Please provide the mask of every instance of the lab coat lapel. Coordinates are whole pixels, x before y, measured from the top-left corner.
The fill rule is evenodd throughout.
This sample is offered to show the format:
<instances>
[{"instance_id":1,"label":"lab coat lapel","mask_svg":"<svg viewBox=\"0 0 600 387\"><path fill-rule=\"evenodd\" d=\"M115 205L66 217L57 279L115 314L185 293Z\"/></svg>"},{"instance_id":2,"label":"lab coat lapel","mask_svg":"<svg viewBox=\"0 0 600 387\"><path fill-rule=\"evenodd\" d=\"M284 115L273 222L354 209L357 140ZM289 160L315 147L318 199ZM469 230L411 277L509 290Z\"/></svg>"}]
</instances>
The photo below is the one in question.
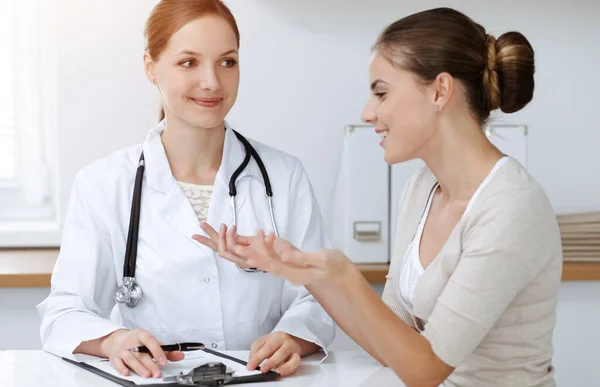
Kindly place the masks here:
<instances>
[{"instance_id":1,"label":"lab coat lapel","mask_svg":"<svg viewBox=\"0 0 600 387\"><path fill-rule=\"evenodd\" d=\"M157 192L157 199L155 203L158 215L166 221L166 222L192 241L191 236L201 232L197 216L185 194L173 176L161 139L160 135L164 129L164 121L150 132L144 146L144 151L146 163L145 175L147 176L147 181L149 188Z\"/></svg>"},{"instance_id":2,"label":"lab coat lapel","mask_svg":"<svg viewBox=\"0 0 600 387\"><path fill-rule=\"evenodd\" d=\"M162 198L157 201L157 213L169 224L192 241L191 237L195 234L206 235L200 227L197 216L185 194L172 174L160 136L165 126L165 120L150 132L144 145L144 151L146 162L146 172L148 187L162 194ZM233 221L233 211L231 210L228 183L230 177L244 159L245 153L244 148L230 128L226 125L226 133L221 164L216 176L207 219L208 223L217 230L222 222L230 226ZM238 184L238 193L236 199L236 205L238 213L248 197L249 191L248 184ZM250 173L252 163L240 174L238 180Z\"/></svg>"},{"instance_id":3,"label":"lab coat lapel","mask_svg":"<svg viewBox=\"0 0 600 387\"><path fill-rule=\"evenodd\" d=\"M233 210L231 206L231 198L229 192L229 182L233 174L242 163L245 157L245 149L242 143L238 139L230 126L226 123L226 131L223 154L220 168L217 174L208 214L207 221L214 229L218 230L221 224L226 224L229 228L233 223ZM237 192L236 199L236 207L239 221L240 210L246 201L249 195L249 188L248 184L241 184L236 184ZM239 181L251 172L253 164L252 160L249 165L242 171L237 180Z\"/></svg>"}]
</instances>

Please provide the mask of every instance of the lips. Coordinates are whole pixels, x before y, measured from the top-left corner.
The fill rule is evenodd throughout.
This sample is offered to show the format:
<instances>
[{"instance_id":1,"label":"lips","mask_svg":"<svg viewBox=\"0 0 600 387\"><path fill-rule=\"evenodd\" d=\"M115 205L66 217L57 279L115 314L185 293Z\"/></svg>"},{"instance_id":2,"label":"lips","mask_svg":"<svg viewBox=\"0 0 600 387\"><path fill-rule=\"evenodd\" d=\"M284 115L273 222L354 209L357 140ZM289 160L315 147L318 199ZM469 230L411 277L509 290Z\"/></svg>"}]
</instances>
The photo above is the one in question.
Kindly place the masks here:
<instances>
[{"instance_id":1,"label":"lips","mask_svg":"<svg viewBox=\"0 0 600 387\"><path fill-rule=\"evenodd\" d=\"M375 132L379 135L381 139L380 146L382 146L383 148L384 143L389 131L385 129L375 129Z\"/></svg>"},{"instance_id":2,"label":"lips","mask_svg":"<svg viewBox=\"0 0 600 387\"><path fill-rule=\"evenodd\" d=\"M222 98L190 98L192 101L201 106L209 108L218 106L223 100Z\"/></svg>"}]
</instances>

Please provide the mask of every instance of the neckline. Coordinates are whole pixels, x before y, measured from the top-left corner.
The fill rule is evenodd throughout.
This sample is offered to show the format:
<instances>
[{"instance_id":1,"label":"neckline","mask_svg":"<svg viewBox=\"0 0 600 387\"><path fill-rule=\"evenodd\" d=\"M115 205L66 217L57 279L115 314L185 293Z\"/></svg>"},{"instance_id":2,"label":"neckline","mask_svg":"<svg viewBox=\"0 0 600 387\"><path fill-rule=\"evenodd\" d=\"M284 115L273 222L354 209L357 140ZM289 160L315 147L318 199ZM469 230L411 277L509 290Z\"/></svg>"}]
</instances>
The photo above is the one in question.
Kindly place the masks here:
<instances>
[{"instance_id":1,"label":"neckline","mask_svg":"<svg viewBox=\"0 0 600 387\"><path fill-rule=\"evenodd\" d=\"M413 238L413 245L414 252L418 266L423 272L436 261L438 257L444 250L448 242L468 213L476 199L480 194L484 187L488 185L492 177L497 171L502 166L510 159L508 156L502 156L494 165L488 174L479 185L467 204L463 213L438 252L426 268L421 261L420 247L422 236L435 193L439 187L439 182L436 181L430 192L426 205L426 207L422 215Z\"/></svg>"},{"instance_id":2,"label":"neckline","mask_svg":"<svg viewBox=\"0 0 600 387\"><path fill-rule=\"evenodd\" d=\"M177 181L179 185L183 187L184 188L199 190L213 190L214 186L215 185L201 185L185 182L181 181Z\"/></svg>"}]
</instances>

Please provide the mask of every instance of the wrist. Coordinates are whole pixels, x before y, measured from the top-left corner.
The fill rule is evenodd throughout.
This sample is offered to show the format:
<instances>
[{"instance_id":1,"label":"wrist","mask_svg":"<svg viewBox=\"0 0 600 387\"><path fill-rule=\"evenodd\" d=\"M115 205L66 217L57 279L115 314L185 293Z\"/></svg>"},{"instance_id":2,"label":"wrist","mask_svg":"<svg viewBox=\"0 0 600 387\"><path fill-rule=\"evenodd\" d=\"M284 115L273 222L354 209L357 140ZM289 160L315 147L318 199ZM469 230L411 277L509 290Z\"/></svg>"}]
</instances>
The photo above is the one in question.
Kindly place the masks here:
<instances>
[{"instance_id":1,"label":"wrist","mask_svg":"<svg viewBox=\"0 0 600 387\"><path fill-rule=\"evenodd\" d=\"M120 336L130 332L126 329L119 329L99 339L99 351L102 357L109 358L111 353L111 348L114 347L114 343L118 340Z\"/></svg>"},{"instance_id":2,"label":"wrist","mask_svg":"<svg viewBox=\"0 0 600 387\"><path fill-rule=\"evenodd\" d=\"M338 254L336 257L337 263L336 261L335 269L330 271L330 276L329 280L333 282L337 285L343 285L348 282L352 283L354 276L358 271L356 267L342 252L338 252Z\"/></svg>"},{"instance_id":3,"label":"wrist","mask_svg":"<svg viewBox=\"0 0 600 387\"><path fill-rule=\"evenodd\" d=\"M293 335L289 335L298 345L300 350L300 356L304 356L312 354L316 352L316 351L321 348L316 344Z\"/></svg>"}]
</instances>

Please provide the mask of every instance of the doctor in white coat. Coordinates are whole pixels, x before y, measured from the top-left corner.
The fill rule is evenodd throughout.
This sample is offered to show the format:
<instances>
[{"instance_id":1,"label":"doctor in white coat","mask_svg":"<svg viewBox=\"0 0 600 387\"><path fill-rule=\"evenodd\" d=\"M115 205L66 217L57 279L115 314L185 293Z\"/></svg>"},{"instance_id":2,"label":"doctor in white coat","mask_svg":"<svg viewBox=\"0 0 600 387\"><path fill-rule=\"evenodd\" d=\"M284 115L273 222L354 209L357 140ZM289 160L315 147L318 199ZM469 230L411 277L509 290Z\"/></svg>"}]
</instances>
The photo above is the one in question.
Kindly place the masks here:
<instances>
[{"instance_id":1,"label":"doctor in white coat","mask_svg":"<svg viewBox=\"0 0 600 387\"><path fill-rule=\"evenodd\" d=\"M251 364L261 364L264 372L273 368L284 376L293 373L300 364L300 357L326 348L333 340L336 325L305 288L264 272L247 272L218 256L210 249L197 241L204 233L199 224L204 220L216 229L223 224L232 226L234 218L229 191L230 179L246 157L245 148L224 119L236 99L239 80L238 58L239 34L234 18L220 1L162 0L153 11L146 25L147 48L144 56L146 73L161 93L166 118L150 130L144 143L121 150L84 168L76 176L65 221L60 254L52 277L51 294L37 307L42 318L41 337L44 350L69 358L79 353L109 358L113 366L125 376L132 370L143 377L160 376L160 365L183 358L183 352L163 352L159 345L186 342L200 342L216 350L251 350ZM299 160L282 152L250 140L264 164L271 184L274 222L281 236L307 252L329 246L318 207L308 178ZM236 213L237 233L250 235L259 229L274 231L263 178L254 157L237 178ZM142 185L135 279L144 295L134 308L115 302L115 292L123 283L124 263L136 173L142 151L145 163ZM150 354L130 352L130 347L148 346ZM118 319L110 318L116 304Z\"/></svg>"}]
</instances>

